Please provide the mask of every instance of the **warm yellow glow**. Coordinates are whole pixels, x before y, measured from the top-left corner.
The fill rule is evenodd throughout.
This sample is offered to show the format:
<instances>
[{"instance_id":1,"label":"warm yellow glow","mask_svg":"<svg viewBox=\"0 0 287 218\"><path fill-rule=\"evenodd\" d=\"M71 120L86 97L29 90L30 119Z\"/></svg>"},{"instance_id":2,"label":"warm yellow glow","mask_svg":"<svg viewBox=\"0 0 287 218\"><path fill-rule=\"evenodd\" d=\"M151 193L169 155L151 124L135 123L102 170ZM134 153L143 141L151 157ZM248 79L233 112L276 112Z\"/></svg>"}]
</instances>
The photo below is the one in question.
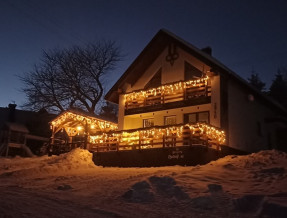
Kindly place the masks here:
<instances>
[{"instance_id":1,"label":"warm yellow glow","mask_svg":"<svg viewBox=\"0 0 287 218\"><path fill-rule=\"evenodd\" d=\"M169 137L173 136L177 138L182 139L183 135L183 132L188 130L192 136L196 136L203 140L205 140L212 144L216 144L221 145L225 144L225 135L224 131L203 123L199 123L195 124L189 124L178 126L160 127L148 129L129 131L128 133L127 131L108 133L103 133L99 135L89 137L89 142L93 144L99 144L110 141L114 140L117 144L132 145L139 144L139 141L141 141L145 144L149 144L152 140L154 141L159 140L157 141L163 140L163 137Z\"/></svg>"},{"instance_id":2,"label":"warm yellow glow","mask_svg":"<svg viewBox=\"0 0 287 218\"><path fill-rule=\"evenodd\" d=\"M82 130L82 127L81 126L77 126L77 130L80 131Z\"/></svg>"},{"instance_id":3,"label":"warm yellow glow","mask_svg":"<svg viewBox=\"0 0 287 218\"><path fill-rule=\"evenodd\" d=\"M57 128L62 125L68 121L76 121L83 125L89 124L90 125L92 129L98 129L101 131L107 131L114 130L118 129L117 124L103 120L92 117L86 116L81 115L70 112L66 112L64 113L51 122L52 127L56 127Z\"/></svg>"},{"instance_id":4,"label":"warm yellow glow","mask_svg":"<svg viewBox=\"0 0 287 218\"><path fill-rule=\"evenodd\" d=\"M163 94L163 93L168 94L173 94L182 93L185 88L194 87L198 86L199 87L202 85L207 85L208 80L208 76L205 77L200 79L187 81L183 82L183 81L172 84L167 85L163 85L159 87L146 90L137 91L137 92L128 93L124 95L124 101L127 102L131 102L135 100L140 101L144 101L144 99L150 96L159 96Z\"/></svg>"}]
</instances>

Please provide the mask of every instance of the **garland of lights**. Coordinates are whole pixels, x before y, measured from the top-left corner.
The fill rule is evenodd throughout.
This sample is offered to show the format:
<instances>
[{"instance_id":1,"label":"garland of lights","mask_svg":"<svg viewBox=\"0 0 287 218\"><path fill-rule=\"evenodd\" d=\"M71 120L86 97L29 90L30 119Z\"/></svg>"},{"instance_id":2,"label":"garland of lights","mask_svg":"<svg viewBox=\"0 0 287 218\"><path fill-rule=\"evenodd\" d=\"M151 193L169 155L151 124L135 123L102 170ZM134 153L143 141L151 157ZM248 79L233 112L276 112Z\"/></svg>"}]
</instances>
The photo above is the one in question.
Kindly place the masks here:
<instances>
[{"instance_id":1,"label":"garland of lights","mask_svg":"<svg viewBox=\"0 0 287 218\"><path fill-rule=\"evenodd\" d=\"M75 114L71 112L65 112L65 113L61 115L57 118L51 122L51 127L57 128L58 127L69 120L71 120L81 122L86 124L89 125L90 128L93 129L97 127L101 130L103 131L106 130L114 130L118 129L117 124L110 122L102 120L95 118L85 116L77 114ZM82 129L79 129L84 127L78 126L77 129L79 131ZM72 129L68 129L72 132L76 131L73 129Z\"/></svg>"},{"instance_id":2,"label":"garland of lights","mask_svg":"<svg viewBox=\"0 0 287 218\"><path fill-rule=\"evenodd\" d=\"M129 102L131 101L143 99L149 96L155 96L160 95L163 93L170 94L174 94L178 92L182 92L185 88L200 86L201 86L203 82L207 86L208 76L205 77L200 79L187 81L183 81L172 84L167 85L163 85L159 87L146 90L143 90L135 92L125 94L124 97L125 102Z\"/></svg>"},{"instance_id":3,"label":"garland of lights","mask_svg":"<svg viewBox=\"0 0 287 218\"><path fill-rule=\"evenodd\" d=\"M222 145L225 144L225 139L226 137L224 131L218 129L209 125L201 123L193 124L188 124L180 126L174 126L163 128L154 128L146 130L138 130L130 132L122 131L123 132L105 133L100 134L102 135L89 136L89 142L93 144L101 144L116 139L116 141L120 143L124 143L127 145L133 145L140 140L144 141L150 139L154 140L163 139L164 136L171 136L173 135L179 138L183 136L184 129L189 129L191 135L195 135L208 140L216 144Z\"/></svg>"}]
</instances>

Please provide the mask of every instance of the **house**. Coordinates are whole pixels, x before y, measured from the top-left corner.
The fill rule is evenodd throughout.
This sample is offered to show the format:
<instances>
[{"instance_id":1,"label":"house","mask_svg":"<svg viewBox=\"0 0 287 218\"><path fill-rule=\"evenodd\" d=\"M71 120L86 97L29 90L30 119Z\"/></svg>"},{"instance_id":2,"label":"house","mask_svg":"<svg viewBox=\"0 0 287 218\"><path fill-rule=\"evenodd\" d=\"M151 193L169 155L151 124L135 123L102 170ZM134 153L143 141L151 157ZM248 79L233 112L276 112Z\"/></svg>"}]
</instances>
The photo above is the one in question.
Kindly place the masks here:
<instances>
[{"instance_id":1,"label":"house","mask_svg":"<svg viewBox=\"0 0 287 218\"><path fill-rule=\"evenodd\" d=\"M0 110L0 156L13 156L17 155L26 156L30 156L34 154L40 154L40 150L43 145L44 144L49 142L49 138L51 134L50 129L48 123L55 115L47 113L44 109L38 112L28 111L16 109L17 104L9 104L9 106L5 108L1 107Z\"/></svg>"},{"instance_id":2,"label":"house","mask_svg":"<svg viewBox=\"0 0 287 218\"><path fill-rule=\"evenodd\" d=\"M161 126L203 122L224 131L226 139L221 148L230 148L242 151L251 152L267 149L277 148L282 145L282 138L287 125L286 110L281 106L251 86L234 72L212 57L210 48L199 49L166 30L160 30L105 96L106 100L119 105L119 115L118 126L120 130L143 128L151 126Z\"/></svg>"},{"instance_id":3,"label":"house","mask_svg":"<svg viewBox=\"0 0 287 218\"><path fill-rule=\"evenodd\" d=\"M178 164L183 165L203 164L228 154L255 152L259 150L277 148L286 149L287 113L284 108L251 86L236 74L213 57L210 47L199 49L166 30L160 30L153 38L105 96L106 100L119 106L117 128L99 131L91 133L87 130L91 124L86 124L87 148L94 153L94 162L99 165L112 166L149 166L172 165Z\"/></svg>"}]
</instances>

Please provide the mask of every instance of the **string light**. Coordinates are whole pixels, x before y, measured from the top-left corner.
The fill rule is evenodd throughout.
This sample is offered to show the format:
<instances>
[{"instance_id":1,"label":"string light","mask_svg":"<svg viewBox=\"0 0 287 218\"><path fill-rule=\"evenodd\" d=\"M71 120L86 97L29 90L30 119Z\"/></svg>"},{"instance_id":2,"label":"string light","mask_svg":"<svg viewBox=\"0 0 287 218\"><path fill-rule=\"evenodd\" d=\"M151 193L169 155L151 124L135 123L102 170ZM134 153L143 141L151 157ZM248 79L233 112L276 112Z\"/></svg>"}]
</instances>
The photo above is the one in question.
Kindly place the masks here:
<instances>
[{"instance_id":1,"label":"string light","mask_svg":"<svg viewBox=\"0 0 287 218\"><path fill-rule=\"evenodd\" d=\"M171 84L167 85L163 85L159 87L146 90L135 91L135 92L124 94L124 99L125 103L132 103L133 101L144 102L144 101L147 97L154 96L158 96L160 97L163 93L168 94L173 94L182 93L184 89L192 87L199 87L204 85L205 87L208 83L208 76L205 77L200 79L185 81L178 82Z\"/></svg>"},{"instance_id":2,"label":"string light","mask_svg":"<svg viewBox=\"0 0 287 218\"><path fill-rule=\"evenodd\" d=\"M82 126L83 125L87 125L92 129L99 129L100 131L104 131L117 130L118 128L117 124L107 121L99 119L94 117L90 117L73 113L68 111L59 116L51 122L51 128L57 128L67 122L72 121L80 122ZM74 131L72 127L67 127L71 132ZM77 128L76 128L76 129L80 130Z\"/></svg>"},{"instance_id":3,"label":"string light","mask_svg":"<svg viewBox=\"0 0 287 218\"><path fill-rule=\"evenodd\" d=\"M98 135L90 136L88 141L93 144L104 144L111 141L116 139L116 142L120 144L133 146L131 145L139 144L140 139L143 144L150 144L152 140L162 140L164 136L169 137L174 136L178 138L183 138L183 132L189 129L192 136L195 136L208 141L213 144L224 145L226 136L225 137L225 132L219 129L204 123L199 123L195 124L188 124L177 126L161 127L157 127L149 129L136 130L127 132L127 131L114 132L110 133L103 133Z\"/></svg>"}]
</instances>

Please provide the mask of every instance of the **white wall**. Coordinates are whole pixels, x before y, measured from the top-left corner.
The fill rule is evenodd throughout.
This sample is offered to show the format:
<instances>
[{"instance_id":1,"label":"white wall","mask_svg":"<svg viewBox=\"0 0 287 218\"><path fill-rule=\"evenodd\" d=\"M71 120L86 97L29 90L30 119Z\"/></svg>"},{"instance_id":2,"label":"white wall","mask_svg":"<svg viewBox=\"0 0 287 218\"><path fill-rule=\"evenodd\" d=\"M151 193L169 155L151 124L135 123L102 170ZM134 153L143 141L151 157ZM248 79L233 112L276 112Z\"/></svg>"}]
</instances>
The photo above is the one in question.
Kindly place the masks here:
<instances>
[{"instance_id":1,"label":"white wall","mask_svg":"<svg viewBox=\"0 0 287 218\"><path fill-rule=\"evenodd\" d=\"M135 84L131 87L127 87L126 92L131 92L136 90L143 89L144 87L161 67L162 71L162 84L170 83L178 81L183 81L184 79L184 62L186 61L193 65L194 67L198 68L198 70L206 72L210 70L210 67L209 67L181 49L177 47L177 52L179 53L179 57L175 60L173 65L166 61L165 59L168 53L168 48L166 48L160 55L142 75Z\"/></svg>"},{"instance_id":2,"label":"white wall","mask_svg":"<svg viewBox=\"0 0 287 218\"><path fill-rule=\"evenodd\" d=\"M264 149L267 149L271 147L275 147L275 131L277 126L273 124L269 124L265 122L265 118L273 117L277 114L264 104L256 97L233 81L229 81L228 88L228 110L229 142L229 146L238 149L246 151L253 152ZM260 133L259 129L261 129L261 135Z\"/></svg>"},{"instance_id":3,"label":"white wall","mask_svg":"<svg viewBox=\"0 0 287 218\"><path fill-rule=\"evenodd\" d=\"M142 128L143 126L143 119L152 118L154 118L154 125L157 126L163 126L164 124L164 117L167 116L171 116L175 115L177 124L183 124L184 122L184 117L183 119L184 114L188 113L192 113L204 111L210 111L211 104L204 104L202 105L194 106L179 108L167 110L151 112L152 113L146 113L130 115L124 117L124 129L129 129Z\"/></svg>"},{"instance_id":4,"label":"white wall","mask_svg":"<svg viewBox=\"0 0 287 218\"><path fill-rule=\"evenodd\" d=\"M119 129L128 129L141 128L143 124L143 119L154 118L155 125L164 125L164 117L167 116L176 115L177 124L183 123L183 114L196 112L203 111L209 111L210 115L210 120L211 124L215 126L220 127L220 96L219 89L220 85L219 75L217 77L211 80L211 85L215 87L212 90L212 104L201 105L168 110L161 111L157 111L153 113L147 113L125 116L124 118L124 104L122 94L120 98L119 113ZM177 47L177 51L179 55L178 59L175 60L173 65L165 60L168 53L168 48L166 48L144 73L132 87L127 85L125 91L126 93L142 89L150 80L161 67L162 70L162 84L170 83L184 80L184 66L185 60L191 64L199 70L206 72L210 70L210 67L206 65L194 57L187 53L183 50ZM214 106L214 105L216 105L216 110Z\"/></svg>"}]
</instances>

